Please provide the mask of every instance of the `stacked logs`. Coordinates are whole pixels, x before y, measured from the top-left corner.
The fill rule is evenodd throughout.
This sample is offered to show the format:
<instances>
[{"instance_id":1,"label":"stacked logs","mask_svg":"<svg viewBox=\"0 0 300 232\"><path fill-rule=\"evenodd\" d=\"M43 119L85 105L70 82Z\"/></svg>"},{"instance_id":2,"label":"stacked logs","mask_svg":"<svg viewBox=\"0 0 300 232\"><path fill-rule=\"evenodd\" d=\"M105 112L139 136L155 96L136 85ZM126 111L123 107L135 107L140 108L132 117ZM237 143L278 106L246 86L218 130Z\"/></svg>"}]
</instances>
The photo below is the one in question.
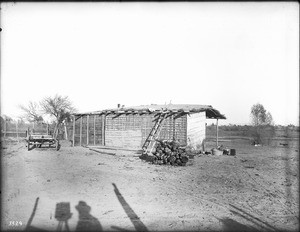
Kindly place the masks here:
<instances>
[{"instance_id":1,"label":"stacked logs","mask_svg":"<svg viewBox=\"0 0 300 232\"><path fill-rule=\"evenodd\" d=\"M186 153L186 148L181 146L178 142L174 141L160 140L155 140L157 141L155 147L152 152L154 156L153 161L151 161L155 164L168 164L176 166L176 165L181 166L185 166L188 161L188 157Z\"/></svg>"}]
</instances>

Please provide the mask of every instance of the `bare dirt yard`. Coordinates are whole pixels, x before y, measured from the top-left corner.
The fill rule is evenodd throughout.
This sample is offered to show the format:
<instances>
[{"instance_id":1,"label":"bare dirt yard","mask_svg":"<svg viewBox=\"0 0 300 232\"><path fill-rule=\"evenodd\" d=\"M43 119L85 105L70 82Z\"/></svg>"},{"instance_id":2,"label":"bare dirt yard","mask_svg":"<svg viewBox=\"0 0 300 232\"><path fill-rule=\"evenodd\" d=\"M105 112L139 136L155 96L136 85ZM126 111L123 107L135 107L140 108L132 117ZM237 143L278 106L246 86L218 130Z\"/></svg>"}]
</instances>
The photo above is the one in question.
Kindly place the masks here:
<instances>
[{"instance_id":1,"label":"bare dirt yard","mask_svg":"<svg viewBox=\"0 0 300 232\"><path fill-rule=\"evenodd\" d=\"M184 166L154 165L140 159L136 153L127 151L114 150L115 155L101 154L82 147L71 147L69 142L62 141L62 147L58 152L53 148L38 148L28 151L24 141L18 142L10 140L2 141L1 159L2 163L2 190L1 194L2 206L2 230L41 230L54 231L58 230L69 231L229 231L299 231L299 146L279 147L263 146L255 147L241 139L219 141L224 145L236 149L236 156L197 155Z\"/></svg>"}]
</instances>

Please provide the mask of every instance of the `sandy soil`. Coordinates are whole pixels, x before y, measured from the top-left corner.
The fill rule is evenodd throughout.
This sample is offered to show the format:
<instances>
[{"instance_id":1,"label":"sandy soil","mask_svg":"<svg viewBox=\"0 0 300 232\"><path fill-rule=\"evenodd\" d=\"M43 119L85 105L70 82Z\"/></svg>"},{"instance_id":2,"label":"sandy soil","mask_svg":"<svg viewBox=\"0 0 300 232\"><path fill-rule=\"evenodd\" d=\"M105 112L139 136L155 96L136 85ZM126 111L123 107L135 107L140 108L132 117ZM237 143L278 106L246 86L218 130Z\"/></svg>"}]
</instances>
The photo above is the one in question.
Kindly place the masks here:
<instances>
[{"instance_id":1,"label":"sandy soil","mask_svg":"<svg viewBox=\"0 0 300 232\"><path fill-rule=\"evenodd\" d=\"M186 167L178 167L150 164L140 159L134 152L116 151L116 156L100 154L83 147L70 147L70 143L64 141L60 150L39 148L28 151L24 143L4 141L1 153L2 157L2 230L12 229L23 230L42 229L52 231L59 229L65 230L132 231L217 231L273 231L280 230L297 231L299 227L299 148L271 147L255 147L236 140L221 143L237 150L237 156L223 156L199 155L190 160ZM55 217L57 203L70 203L70 214Z\"/></svg>"}]
</instances>

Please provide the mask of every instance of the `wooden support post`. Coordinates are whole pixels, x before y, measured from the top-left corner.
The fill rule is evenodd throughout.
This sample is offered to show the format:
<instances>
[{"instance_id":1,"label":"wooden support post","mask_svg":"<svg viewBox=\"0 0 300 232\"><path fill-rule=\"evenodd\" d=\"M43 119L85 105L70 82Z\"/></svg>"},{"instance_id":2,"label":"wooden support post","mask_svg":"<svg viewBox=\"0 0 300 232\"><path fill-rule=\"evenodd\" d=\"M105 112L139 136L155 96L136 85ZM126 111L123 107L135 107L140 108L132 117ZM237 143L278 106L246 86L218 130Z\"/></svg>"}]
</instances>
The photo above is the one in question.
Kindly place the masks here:
<instances>
[{"instance_id":1,"label":"wooden support post","mask_svg":"<svg viewBox=\"0 0 300 232\"><path fill-rule=\"evenodd\" d=\"M176 126L175 122L175 118L173 114L172 118L173 124L173 141L175 141L176 137L176 130L175 132L176 127L174 126Z\"/></svg>"},{"instance_id":2,"label":"wooden support post","mask_svg":"<svg viewBox=\"0 0 300 232\"><path fill-rule=\"evenodd\" d=\"M7 126L7 122L5 117L4 124L4 139L6 136Z\"/></svg>"},{"instance_id":3,"label":"wooden support post","mask_svg":"<svg viewBox=\"0 0 300 232\"><path fill-rule=\"evenodd\" d=\"M218 120L217 118L216 125L216 145L218 148Z\"/></svg>"},{"instance_id":4,"label":"wooden support post","mask_svg":"<svg viewBox=\"0 0 300 232\"><path fill-rule=\"evenodd\" d=\"M72 143L74 144L72 144L74 148L75 144L75 114L73 117L73 132Z\"/></svg>"},{"instance_id":5,"label":"wooden support post","mask_svg":"<svg viewBox=\"0 0 300 232\"><path fill-rule=\"evenodd\" d=\"M96 123L96 115L94 115L94 146L96 143L96 125L95 127Z\"/></svg>"},{"instance_id":6,"label":"wooden support post","mask_svg":"<svg viewBox=\"0 0 300 232\"><path fill-rule=\"evenodd\" d=\"M102 145L105 146L105 130L106 122L105 124L106 120L106 115L103 115L102 118L102 125L101 130L102 128L102 135L101 133L102 137L101 135L102 139Z\"/></svg>"},{"instance_id":7,"label":"wooden support post","mask_svg":"<svg viewBox=\"0 0 300 232\"><path fill-rule=\"evenodd\" d=\"M66 121L63 122L65 133L65 139L68 140L68 133L66 125Z\"/></svg>"},{"instance_id":8,"label":"wooden support post","mask_svg":"<svg viewBox=\"0 0 300 232\"><path fill-rule=\"evenodd\" d=\"M89 115L87 115L87 145L89 145Z\"/></svg>"},{"instance_id":9,"label":"wooden support post","mask_svg":"<svg viewBox=\"0 0 300 232\"><path fill-rule=\"evenodd\" d=\"M16 127L17 139L19 143L19 141L18 128L18 120L16 123Z\"/></svg>"},{"instance_id":10,"label":"wooden support post","mask_svg":"<svg viewBox=\"0 0 300 232\"><path fill-rule=\"evenodd\" d=\"M82 143L82 124L83 118L82 117L84 116L81 116L80 121L80 140L79 144L81 147Z\"/></svg>"},{"instance_id":11,"label":"wooden support post","mask_svg":"<svg viewBox=\"0 0 300 232\"><path fill-rule=\"evenodd\" d=\"M133 114L132 116L133 124L133 128L136 129L135 126L135 122L136 116L135 118Z\"/></svg>"}]
</instances>

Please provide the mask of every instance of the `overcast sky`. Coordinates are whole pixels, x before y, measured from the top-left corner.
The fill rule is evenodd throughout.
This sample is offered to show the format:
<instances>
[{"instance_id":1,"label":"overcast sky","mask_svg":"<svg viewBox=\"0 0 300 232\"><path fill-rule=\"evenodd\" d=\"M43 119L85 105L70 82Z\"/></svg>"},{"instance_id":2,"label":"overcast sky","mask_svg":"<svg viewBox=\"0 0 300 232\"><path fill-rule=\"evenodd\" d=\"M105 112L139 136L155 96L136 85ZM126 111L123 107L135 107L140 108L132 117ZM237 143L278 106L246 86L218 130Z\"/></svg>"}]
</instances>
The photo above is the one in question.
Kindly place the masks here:
<instances>
[{"instance_id":1,"label":"overcast sky","mask_svg":"<svg viewBox=\"0 0 300 232\"><path fill-rule=\"evenodd\" d=\"M271 113L276 124L299 124L299 6L296 2L284 3L160 3L1 3L1 113L14 117L21 114L18 105L40 100L47 96L61 95L70 97L79 112L92 111L116 107L119 102L126 106L169 103L202 104L211 105L228 117L222 124L250 124L250 106L259 102Z\"/></svg>"}]
</instances>

